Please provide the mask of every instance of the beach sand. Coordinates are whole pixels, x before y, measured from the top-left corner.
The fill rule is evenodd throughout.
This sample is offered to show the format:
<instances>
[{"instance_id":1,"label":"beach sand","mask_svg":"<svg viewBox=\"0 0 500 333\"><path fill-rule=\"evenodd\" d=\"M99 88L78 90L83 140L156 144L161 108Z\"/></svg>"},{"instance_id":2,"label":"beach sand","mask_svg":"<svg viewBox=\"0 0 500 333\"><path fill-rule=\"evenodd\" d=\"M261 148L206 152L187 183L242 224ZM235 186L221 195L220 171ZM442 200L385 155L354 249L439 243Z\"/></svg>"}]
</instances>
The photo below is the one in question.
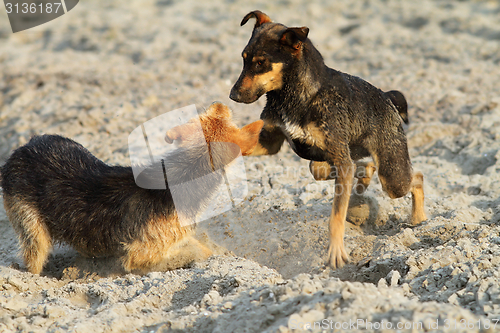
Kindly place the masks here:
<instances>
[{"instance_id":1,"label":"beach sand","mask_svg":"<svg viewBox=\"0 0 500 333\"><path fill-rule=\"evenodd\" d=\"M0 204L0 332L298 332L302 331L385 332L399 331L474 332L493 331L500 314L500 6L497 1L347 1L232 1L204 2L168 0L97 1L84 0L64 16L36 28L12 35L6 14L0 24L0 165L34 134L55 133L75 139L108 164L130 165L127 142L130 132L149 119L190 104L206 107L216 100L229 105L239 126L258 119L266 97L252 104L236 104L227 96L242 68L241 53L251 34L253 21L240 28L240 21L246 13L259 8L275 21L290 26L309 26L311 39L329 67L358 76L385 90L401 90L408 99L410 124L405 127L414 169L423 172L427 221L416 227L408 223L411 207L411 196L393 200L383 192L376 175L364 196L352 196L344 242L352 262L336 271L325 266L328 243L328 223L333 195L333 181L316 182L308 172L308 161L302 160L285 144L277 155L244 158L249 191L245 200L233 209L196 225L198 236L217 250L214 257L185 269L144 275L120 274L114 259L88 259L66 245L56 246L41 276L26 273L14 231Z\"/></svg>"}]
</instances>

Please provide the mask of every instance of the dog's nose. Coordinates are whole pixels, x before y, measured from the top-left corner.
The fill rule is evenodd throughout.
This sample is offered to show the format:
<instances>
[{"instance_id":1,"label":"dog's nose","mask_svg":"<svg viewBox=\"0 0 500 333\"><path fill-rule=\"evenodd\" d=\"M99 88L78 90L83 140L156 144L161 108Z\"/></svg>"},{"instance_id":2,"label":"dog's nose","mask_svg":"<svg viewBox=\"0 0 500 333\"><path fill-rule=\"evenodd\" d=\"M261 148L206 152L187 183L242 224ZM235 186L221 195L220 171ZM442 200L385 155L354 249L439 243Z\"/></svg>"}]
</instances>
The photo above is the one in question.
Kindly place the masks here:
<instances>
[{"instance_id":1,"label":"dog's nose","mask_svg":"<svg viewBox=\"0 0 500 333\"><path fill-rule=\"evenodd\" d=\"M229 98L230 97L233 101L240 102L241 102L241 95L234 87L231 90Z\"/></svg>"}]
</instances>

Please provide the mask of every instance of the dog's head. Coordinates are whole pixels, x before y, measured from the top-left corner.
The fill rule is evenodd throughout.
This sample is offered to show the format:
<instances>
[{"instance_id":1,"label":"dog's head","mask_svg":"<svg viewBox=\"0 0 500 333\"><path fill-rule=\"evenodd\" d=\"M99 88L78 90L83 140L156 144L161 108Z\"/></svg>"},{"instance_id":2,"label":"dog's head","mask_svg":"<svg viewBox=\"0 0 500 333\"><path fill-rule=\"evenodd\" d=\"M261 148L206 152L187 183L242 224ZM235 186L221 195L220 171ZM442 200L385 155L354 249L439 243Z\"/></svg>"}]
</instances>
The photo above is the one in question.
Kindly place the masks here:
<instances>
[{"instance_id":1,"label":"dog's head","mask_svg":"<svg viewBox=\"0 0 500 333\"><path fill-rule=\"evenodd\" d=\"M218 142L235 144L238 146L232 145L226 145L228 149L233 148L238 148L236 154L241 150L243 156L251 154L258 143L259 134L264 124L262 120L256 121L241 128L237 127L232 120L232 112L227 106L219 102L215 102L209 107L205 113L196 118L191 119L188 123L174 127L166 133L165 141L172 144L175 139L180 147L189 147L207 143L209 144Z\"/></svg>"},{"instance_id":2,"label":"dog's head","mask_svg":"<svg viewBox=\"0 0 500 333\"><path fill-rule=\"evenodd\" d=\"M242 72L239 78L231 90L230 98L236 102L251 103L255 101L267 92L281 89L283 85L283 72L295 63L296 61L301 59L304 45L306 41L309 30L307 27L295 28L290 28L278 23L273 23L267 15L259 11L254 11L247 14L242 20L241 25L244 25L251 18L255 18L256 22L250 39L242 54L244 64Z\"/></svg>"}]
</instances>

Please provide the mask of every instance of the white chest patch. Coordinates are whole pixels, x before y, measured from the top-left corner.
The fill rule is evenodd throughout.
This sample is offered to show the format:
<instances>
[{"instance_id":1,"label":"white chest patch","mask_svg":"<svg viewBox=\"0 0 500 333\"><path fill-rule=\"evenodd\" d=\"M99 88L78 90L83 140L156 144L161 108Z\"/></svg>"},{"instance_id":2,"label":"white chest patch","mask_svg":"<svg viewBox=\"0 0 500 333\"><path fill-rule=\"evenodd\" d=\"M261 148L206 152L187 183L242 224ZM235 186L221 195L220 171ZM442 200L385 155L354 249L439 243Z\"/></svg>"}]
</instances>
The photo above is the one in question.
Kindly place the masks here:
<instances>
[{"instance_id":1,"label":"white chest patch","mask_svg":"<svg viewBox=\"0 0 500 333\"><path fill-rule=\"evenodd\" d=\"M306 132L298 125L292 123L286 120L283 124L283 129L286 136L290 139L305 139L307 136Z\"/></svg>"},{"instance_id":2,"label":"white chest patch","mask_svg":"<svg viewBox=\"0 0 500 333\"><path fill-rule=\"evenodd\" d=\"M286 136L289 141L296 140L300 140L311 146L317 146L318 148L325 149L325 137L323 131L311 123L304 128L298 125L291 122L285 118L281 126L282 130Z\"/></svg>"}]
</instances>

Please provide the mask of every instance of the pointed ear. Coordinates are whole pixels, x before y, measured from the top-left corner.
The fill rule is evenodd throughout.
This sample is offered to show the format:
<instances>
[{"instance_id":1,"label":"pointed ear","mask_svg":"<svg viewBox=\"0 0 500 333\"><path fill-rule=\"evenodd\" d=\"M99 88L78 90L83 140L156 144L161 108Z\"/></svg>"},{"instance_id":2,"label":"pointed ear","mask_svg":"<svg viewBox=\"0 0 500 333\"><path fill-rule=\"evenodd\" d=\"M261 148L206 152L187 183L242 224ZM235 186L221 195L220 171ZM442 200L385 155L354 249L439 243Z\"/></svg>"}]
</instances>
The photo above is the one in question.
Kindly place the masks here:
<instances>
[{"instance_id":1,"label":"pointed ear","mask_svg":"<svg viewBox=\"0 0 500 333\"><path fill-rule=\"evenodd\" d=\"M289 28L283 32L283 33L280 39L280 42L284 45L290 46L296 50L298 50L302 44L307 38L309 30L310 29L306 27L302 27L300 28Z\"/></svg>"},{"instance_id":2,"label":"pointed ear","mask_svg":"<svg viewBox=\"0 0 500 333\"><path fill-rule=\"evenodd\" d=\"M262 12L258 10L249 13L245 16L241 22L240 26L242 26L247 23L248 20L253 17L256 18L256 22L254 28L254 29L265 23L272 22L272 21L267 15Z\"/></svg>"},{"instance_id":3,"label":"pointed ear","mask_svg":"<svg viewBox=\"0 0 500 333\"><path fill-rule=\"evenodd\" d=\"M259 140L259 136L264 123L262 120L258 120L241 128L240 133L240 139L238 144L240 147L243 156L248 155L252 153Z\"/></svg>"},{"instance_id":4,"label":"pointed ear","mask_svg":"<svg viewBox=\"0 0 500 333\"><path fill-rule=\"evenodd\" d=\"M229 121L232 117L231 111L228 106L227 106L220 102L215 102L210 105L205 114L209 117L214 118L228 119Z\"/></svg>"}]
</instances>

